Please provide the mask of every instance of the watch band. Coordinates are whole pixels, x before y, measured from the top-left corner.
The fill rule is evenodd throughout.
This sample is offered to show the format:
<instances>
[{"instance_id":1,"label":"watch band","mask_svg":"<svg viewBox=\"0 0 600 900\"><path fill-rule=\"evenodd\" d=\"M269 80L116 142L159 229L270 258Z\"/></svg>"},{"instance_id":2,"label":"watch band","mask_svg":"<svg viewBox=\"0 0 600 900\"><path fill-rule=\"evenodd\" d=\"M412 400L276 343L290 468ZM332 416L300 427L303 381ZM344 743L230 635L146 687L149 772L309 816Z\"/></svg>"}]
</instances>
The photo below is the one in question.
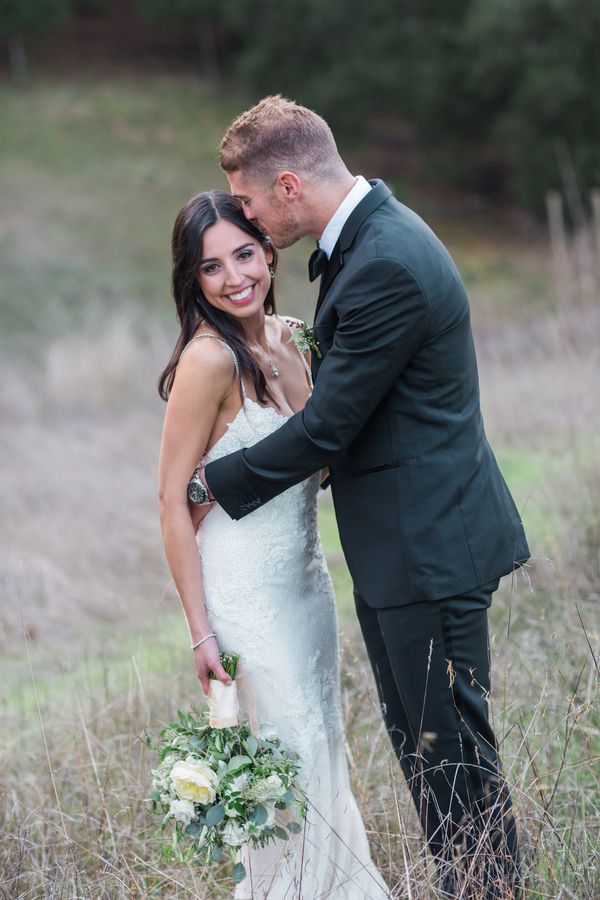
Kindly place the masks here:
<instances>
[{"instance_id":1,"label":"watch band","mask_svg":"<svg viewBox=\"0 0 600 900\"><path fill-rule=\"evenodd\" d=\"M190 502L195 505L206 505L214 502L214 499L210 498L207 488L201 480L199 467L193 473L188 483L187 491L187 495Z\"/></svg>"}]
</instances>

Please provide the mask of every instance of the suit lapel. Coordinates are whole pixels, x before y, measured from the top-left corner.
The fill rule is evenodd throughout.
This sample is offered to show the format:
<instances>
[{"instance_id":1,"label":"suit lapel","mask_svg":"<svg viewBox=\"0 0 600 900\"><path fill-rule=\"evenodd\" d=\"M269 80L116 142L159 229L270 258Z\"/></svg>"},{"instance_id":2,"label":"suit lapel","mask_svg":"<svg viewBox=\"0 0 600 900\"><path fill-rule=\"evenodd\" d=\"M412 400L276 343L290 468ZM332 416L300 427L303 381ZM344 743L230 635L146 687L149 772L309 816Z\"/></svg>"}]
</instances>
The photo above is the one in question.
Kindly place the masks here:
<instances>
[{"instance_id":1,"label":"suit lapel","mask_svg":"<svg viewBox=\"0 0 600 900\"><path fill-rule=\"evenodd\" d=\"M315 321L328 290L344 263L344 254L351 246L359 229L371 213L381 205L392 194L382 180L371 180L372 189L353 210L343 227L339 238L335 245L331 256L321 277L318 299L314 316Z\"/></svg>"}]
</instances>

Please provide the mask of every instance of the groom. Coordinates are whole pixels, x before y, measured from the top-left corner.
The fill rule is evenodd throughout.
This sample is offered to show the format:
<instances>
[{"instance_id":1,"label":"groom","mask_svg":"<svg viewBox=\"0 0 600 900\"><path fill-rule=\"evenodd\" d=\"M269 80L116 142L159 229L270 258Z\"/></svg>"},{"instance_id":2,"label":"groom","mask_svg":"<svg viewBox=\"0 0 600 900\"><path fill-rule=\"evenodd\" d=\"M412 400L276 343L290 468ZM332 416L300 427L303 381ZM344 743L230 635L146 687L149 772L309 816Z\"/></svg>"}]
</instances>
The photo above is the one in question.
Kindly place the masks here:
<instances>
[{"instance_id":1,"label":"groom","mask_svg":"<svg viewBox=\"0 0 600 900\"><path fill-rule=\"evenodd\" d=\"M221 141L220 162L247 215L282 249L309 235L319 240L310 262L310 278L321 278L313 329L320 353L313 353L314 392L304 408L270 436L255 445L209 464L204 473L209 492L232 518L239 519L323 467L328 466L341 541L354 584L356 606L392 743L409 785L447 896L515 898L519 889L517 837L508 791L500 772L496 741L488 719L489 668L487 610L500 578L527 560L529 552L520 518L486 438L480 410L477 369L466 294L456 266L443 244L416 214L396 200L383 182L353 177L343 163L327 122L310 110L277 96L266 98L235 120Z\"/></svg>"}]
</instances>

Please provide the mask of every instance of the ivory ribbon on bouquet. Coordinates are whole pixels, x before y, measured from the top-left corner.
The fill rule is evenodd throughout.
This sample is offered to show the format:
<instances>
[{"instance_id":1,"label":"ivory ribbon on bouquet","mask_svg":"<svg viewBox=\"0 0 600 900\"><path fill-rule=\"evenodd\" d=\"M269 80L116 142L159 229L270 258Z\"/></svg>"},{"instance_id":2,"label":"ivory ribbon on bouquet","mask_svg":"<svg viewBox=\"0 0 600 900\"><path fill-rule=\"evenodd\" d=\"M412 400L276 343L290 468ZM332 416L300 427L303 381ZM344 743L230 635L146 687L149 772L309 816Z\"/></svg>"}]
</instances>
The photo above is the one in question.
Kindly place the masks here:
<instances>
[{"instance_id":1,"label":"ivory ribbon on bouquet","mask_svg":"<svg viewBox=\"0 0 600 900\"><path fill-rule=\"evenodd\" d=\"M218 680L210 679L208 701L209 713L209 723L211 727L220 728L236 727L239 723L239 714L237 688L237 682L233 681L229 684L224 684Z\"/></svg>"}]
</instances>

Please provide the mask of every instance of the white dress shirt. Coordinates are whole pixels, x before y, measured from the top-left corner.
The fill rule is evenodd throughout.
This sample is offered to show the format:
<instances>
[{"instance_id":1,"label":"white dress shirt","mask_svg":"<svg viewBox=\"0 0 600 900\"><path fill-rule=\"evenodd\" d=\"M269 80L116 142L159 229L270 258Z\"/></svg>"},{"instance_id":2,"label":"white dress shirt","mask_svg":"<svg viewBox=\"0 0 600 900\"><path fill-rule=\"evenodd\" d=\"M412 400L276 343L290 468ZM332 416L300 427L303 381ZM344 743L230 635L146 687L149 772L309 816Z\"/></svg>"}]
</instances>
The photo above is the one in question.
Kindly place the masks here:
<instances>
[{"instance_id":1,"label":"white dress shirt","mask_svg":"<svg viewBox=\"0 0 600 900\"><path fill-rule=\"evenodd\" d=\"M329 259L337 240L345 223L355 208L368 193L373 188L369 183L362 175L357 176L355 184L337 209L324 230L319 242L319 246L326 254Z\"/></svg>"}]
</instances>

